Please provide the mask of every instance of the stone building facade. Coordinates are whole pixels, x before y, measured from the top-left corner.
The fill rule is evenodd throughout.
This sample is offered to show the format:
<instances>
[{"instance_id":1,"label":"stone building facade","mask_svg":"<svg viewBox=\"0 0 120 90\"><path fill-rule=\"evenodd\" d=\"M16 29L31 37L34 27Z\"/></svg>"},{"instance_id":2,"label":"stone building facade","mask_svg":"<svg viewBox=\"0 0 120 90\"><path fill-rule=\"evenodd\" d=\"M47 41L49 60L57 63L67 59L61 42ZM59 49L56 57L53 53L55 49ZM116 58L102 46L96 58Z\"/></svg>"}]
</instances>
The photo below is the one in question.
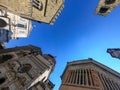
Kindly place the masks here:
<instances>
[{"instance_id":1,"label":"stone building facade","mask_svg":"<svg viewBox=\"0 0 120 90\"><path fill-rule=\"evenodd\" d=\"M52 90L51 88L55 87L53 86L55 85L47 83L49 81L48 79L50 75L54 68L56 61L54 57L49 54L42 54L41 49L37 47L30 45L26 46L24 46L12 48L4 49L0 49L0 90ZM44 88L48 88L49 89L44 89Z\"/></svg>"},{"instance_id":2,"label":"stone building facade","mask_svg":"<svg viewBox=\"0 0 120 90\"><path fill-rule=\"evenodd\" d=\"M8 12L7 12L4 10L0 9L0 42L7 42L11 39L15 39L28 37L32 29L32 25L31 20L26 19L12 13Z\"/></svg>"},{"instance_id":3,"label":"stone building facade","mask_svg":"<svg viewBox=\"0 0 120 90\"><path fill-rule=\"evenodd\" d=\"M96 9L95 13L98 14L105 16L109 14L107 13L110 13L114 8L120 4L120 1L118 0L100 0L100 1L97 8Z\"/></svg>"},{"instance_id":4,"label":"stone building facade","mask_svg":"<svg viewBox=\"0 0 120 90\"><path fill-rule=\"evenodd\" d=\"M59 89L62 90L120 90L120 74L113 70L105 66L104 65L97 62L90 58L85 60L80 60L67 63L67 65L61 77L62 81L62 83Z\"/></svg>"},{"instance_id":5,"label":"stone building facade","mask_svg":"<svg viewBox=\"0 0 120 90\"><path fill-rule=\"evenodd\" d=\"M61 11L62 7L63 9L64 1L62 0L0 0L0 8L5 9L3 10L9 11L13 13L21 16L22 17L23 17L34 20L41 22L50 23L52 24L55 20Z\"/></svg>"}]
</instances>

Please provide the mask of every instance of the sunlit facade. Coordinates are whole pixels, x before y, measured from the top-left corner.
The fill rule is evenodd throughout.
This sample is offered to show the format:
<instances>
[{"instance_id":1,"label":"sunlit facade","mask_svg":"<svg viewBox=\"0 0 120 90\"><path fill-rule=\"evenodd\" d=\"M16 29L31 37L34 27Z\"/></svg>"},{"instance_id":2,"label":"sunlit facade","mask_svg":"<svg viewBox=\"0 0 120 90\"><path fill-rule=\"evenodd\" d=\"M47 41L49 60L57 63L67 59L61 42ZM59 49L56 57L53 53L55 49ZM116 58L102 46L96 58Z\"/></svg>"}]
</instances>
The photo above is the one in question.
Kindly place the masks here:
<instances>
[{"instance_id":1,"label":"sunlit facade","mask_svg":"<svg viewBox=\"0 0 120 90\"><path fill-rule=\"evenodd\" d=\"M1 22L0 31L0 42L7 42L11 39L15 39L28 37L32 29L32 24L30 20L23 18L17 15L13 14L9 12L7 12L4 10L0 10L0 24Z\"/></svg>"},{"instance_id":2,"label":"sunlit facade","mask_svg":"<svg viewBox=\"0 0 120 90\"><path fill-rule=\"evenodd\" d=\"M113 70L105 66L104 65L97 62L90 58L85 60L81 60L70 62L68 62L66 67L61 77L62 81L62 83L60 87L60 90L120 90L120 74Z\"/></svg>"},{"instance_id":3,"label":"sunlit facade","mask_svg":"<svg viewBox=\"0 0 120 90\"><path fill-rule=\"evenodd\" d=\"M64 0L1 0L0 3L0 8L5 9L3 10L10 11L12 13L20 15L22 17L23 17L34 20L40 22L48 23L50 24L54 23L55 20L61 11L64 5Z\"/></svg>"}]
</instances>

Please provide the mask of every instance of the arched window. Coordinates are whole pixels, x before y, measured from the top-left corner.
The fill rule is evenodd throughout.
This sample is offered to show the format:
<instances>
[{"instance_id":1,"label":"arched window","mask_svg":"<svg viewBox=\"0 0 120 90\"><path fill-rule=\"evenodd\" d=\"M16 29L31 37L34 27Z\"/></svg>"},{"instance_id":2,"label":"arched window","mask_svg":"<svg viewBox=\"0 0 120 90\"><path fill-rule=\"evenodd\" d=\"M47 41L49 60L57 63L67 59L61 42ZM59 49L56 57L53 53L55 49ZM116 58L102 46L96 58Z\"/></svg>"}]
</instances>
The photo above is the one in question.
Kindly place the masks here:
<instances>
[{"instance_id":1,"label":"arched window","mask_svg":"<svg viewBox=\"0 0 120 90\"><path fill-rule=\"evenodd\" d=\"M8 60L12 58L14 56L10 55L3 55L2 58L4 60Z\"/></svg>"},{"instance_id":2,"label":"arched window","mask_svg":"<svg viewBox=\"0 0 120 90\"><path fill-rule=\"evenodd\" d=\"M18 72L21 73L25 73L29 72L32 67L30 64L22 64L24 65L20 65L22 66L18 68Z\"/></svg>"},{"instance_id":3,"label":"arched window","mask_svg":"<svg viewBox=\"0 0 120 90\"><path fill-rule=\"evenodd\" d=\"M116 0L105 0L105 4L113 4L115 1Z\"/></svg>"},{"instance_id":4,"label":"arched window","mask_svg":"<svg viewBox=\"0 0 120 90\"><path fill-rule=\"evenodd\" d=\"M0 85L4 83L6 79L3 77L1 78L0 79Z\"/></svg>"},{"instance_id":5,"label":"arched window","mask_svg":"<svg viewBox=\"0 0 120 90\"><path fill-rule=\"evenodd\" d=\"M5 61L9 61L8 60L13 58L13 56L11 55L4 55L0 56L0 63L4 63Z\"/></svg>"}]
</instances>

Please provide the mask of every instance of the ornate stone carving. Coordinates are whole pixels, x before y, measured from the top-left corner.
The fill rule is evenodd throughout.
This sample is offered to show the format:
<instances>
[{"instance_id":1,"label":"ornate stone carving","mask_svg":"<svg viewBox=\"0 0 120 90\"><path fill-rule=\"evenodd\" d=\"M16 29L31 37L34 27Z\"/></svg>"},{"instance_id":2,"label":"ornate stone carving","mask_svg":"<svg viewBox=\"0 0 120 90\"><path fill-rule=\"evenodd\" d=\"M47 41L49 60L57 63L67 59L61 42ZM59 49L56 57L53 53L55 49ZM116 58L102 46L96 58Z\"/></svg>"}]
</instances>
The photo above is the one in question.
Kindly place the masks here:
<instances>
[{"instance_id":1,"label":"ornate stone carving","mask_svg":"<svg viewBox=\"0 0 120 90\"><path fill-rule=\"evenodd\" d=\"M33 67L29 64L25 64L21 65L18 69L18 72L21 73L26 73Z\"/></svg>"},{"instance_id":2,"label":"ornate stone carving","mask_svg":"<svg viewBox=\"0 0 120 90\"><path fill-rule=\"evenodd\" d=\"M15 78L16 80L16 72L9 70L11 71L9 71L6 73L9 80L10 81L14 80Z\"/></svg>"}]
</instances>

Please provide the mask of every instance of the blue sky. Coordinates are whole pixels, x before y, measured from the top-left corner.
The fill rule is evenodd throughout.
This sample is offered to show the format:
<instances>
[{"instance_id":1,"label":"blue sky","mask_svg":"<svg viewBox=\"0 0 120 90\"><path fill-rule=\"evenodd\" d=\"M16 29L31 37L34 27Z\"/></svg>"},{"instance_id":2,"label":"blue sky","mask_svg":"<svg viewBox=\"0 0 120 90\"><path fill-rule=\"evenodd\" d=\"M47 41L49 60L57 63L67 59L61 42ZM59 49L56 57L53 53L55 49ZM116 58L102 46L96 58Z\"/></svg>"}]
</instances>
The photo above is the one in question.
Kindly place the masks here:
<instances>
[{"instance_id":1,"label":"blue sky","mask_svg":"<svg viewBox=\"0 0 120 90\"><path fill-rule=\"evenodd\" d=\"M41 23L33 22L34 27L29 37L24 39L12 40L8 43L6 43L7 48L8 47L12 47L31 44L38 46L42 48L43 53L49 53L55 56L57 56L56 60L57 60L56 66L54 72L51 74L50 79L55 85L55 86L54 90L58 90L59 87L61 83L60 75L61 76L63 72L67 63L68 62L75 60L80 60L85 59L90 57L103 64L119 72L120 72L120 61L117 59L113 58L107 53L106 52L107 48L119 48L120 46L120 11L120 5L116 8L106 17L98 15L95 15L94 12L98 4L98 0L65 0L65 6L62 12L56 21L54 25L50 25Z\"/></svg>"}]
</instances>

